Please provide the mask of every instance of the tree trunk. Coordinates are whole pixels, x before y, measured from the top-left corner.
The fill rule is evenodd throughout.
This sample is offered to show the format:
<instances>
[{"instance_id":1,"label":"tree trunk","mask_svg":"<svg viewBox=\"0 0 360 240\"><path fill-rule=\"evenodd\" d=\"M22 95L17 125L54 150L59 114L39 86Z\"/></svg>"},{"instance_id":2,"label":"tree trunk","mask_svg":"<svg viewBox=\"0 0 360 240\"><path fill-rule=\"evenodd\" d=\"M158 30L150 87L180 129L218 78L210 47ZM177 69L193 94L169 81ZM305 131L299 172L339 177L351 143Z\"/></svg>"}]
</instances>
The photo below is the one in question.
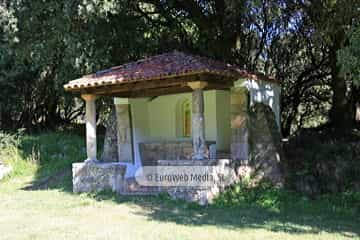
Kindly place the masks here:
<instances>
[{"instance_id":1,"label":"tree trunk","mask_svg":"<svg viewBox=\"0 0 360 240\"><path fill-rule=\"evenodd\" d=\"M347 90L346 87L346 83L344 79L335 75L332 75L332 86L333 92L332 103L332 107L330 113L330 119L331 123L336 130L345 131L351 129L352 122L353 110L346 95Z\"/></svg>"},{"instance_id":2,"label":"tree trunk","mask_svg":"<svg viewBox=\"0 0 360 240\"><path fill-rule=\"evenodd\" d=\"M335 35L334 44L330 51L329 57L330 62L331 74L331 86L333 91L332 102L332 107L330 111L330 120L331 124L335 130L338 135L342 135L347 132L351 130L353 126L354 112L349 98L347 97L352 94L347 94L347 88L345 79L340 75L340 68L337 63L337 52L342 46L345 35L344 31L340 31Z\"/></svg>"}]
</instances>

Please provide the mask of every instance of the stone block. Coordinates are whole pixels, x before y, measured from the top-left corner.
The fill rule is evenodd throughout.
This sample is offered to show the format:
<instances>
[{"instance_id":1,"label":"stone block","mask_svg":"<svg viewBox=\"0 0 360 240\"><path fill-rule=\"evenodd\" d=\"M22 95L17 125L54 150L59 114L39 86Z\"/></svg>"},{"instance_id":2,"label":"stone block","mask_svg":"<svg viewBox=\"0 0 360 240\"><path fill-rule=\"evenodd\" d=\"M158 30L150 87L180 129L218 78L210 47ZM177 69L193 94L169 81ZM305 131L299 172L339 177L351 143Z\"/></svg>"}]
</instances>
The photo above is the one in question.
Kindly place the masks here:
<instances>
[{"instance_id":1,"label":"stone block","mask_svg":"<svg viewBox=\"0 0 360 240\"><path fill-rule=\"evenodd\" d=\"M124 178L126 167L118 163L103 163L83 162L81 163L75 163L72 165L73 183L73 192L77 193L84 192L97 192L105 190L110 190L118 192L122 190L124 182Z\"/></svg>"},{"instance_id":2,"label":"stone block","mask_svg":"<svg viewBox=\"0 0 360 240\"><path fill-rule=\"evenodd\" d=\"M231 151L231 158L238 161L241 160L245 160L249 158L248 141L249 141L248 120L248 97L247 91L243 88L233 88L231 92L231 147L230 145Z\"/></svg>"},{"instance_id":3,"label":"stone block","mask_svg":"<svg viewBox=\"0 0 360 240\"><path fill-rule=\"evenodd\" d=\"M276 122L276 118L274 113L269 106L259 103L255 103L249 111L249 139L250 159L249 166L253 169L252 174L254 178L259 180L266 179L276 185L283 185L283 178L281 168L281 149L280 142L281 136Z\"/></svg>"},{"instance_id":4,"label":"stone block","mask_svg":"<svg viewBox=\"0 0 360 240\"><path fill-rule=\"evenodd\" d=\"M100 160L106 162L113 162L118 160L118 151L117 134L116 115L115 111L115 107L113 106L110 114L107 121L106 122L106 132L104 140L104 145L103 152L101 156Z\"/></svg>"},{"instance_id":5,"label":"stone block","mask_svg":"<svg viewBox=\"0 0 360 240\"><path fill-rule=\"evenodd\" d=\"M128 162L132 163L133 161L133 146L131 116L130 104L117 104L115 105L116 111L117 132L118 152L118 161L124 162Z\"/></svg>"}]
</instances>

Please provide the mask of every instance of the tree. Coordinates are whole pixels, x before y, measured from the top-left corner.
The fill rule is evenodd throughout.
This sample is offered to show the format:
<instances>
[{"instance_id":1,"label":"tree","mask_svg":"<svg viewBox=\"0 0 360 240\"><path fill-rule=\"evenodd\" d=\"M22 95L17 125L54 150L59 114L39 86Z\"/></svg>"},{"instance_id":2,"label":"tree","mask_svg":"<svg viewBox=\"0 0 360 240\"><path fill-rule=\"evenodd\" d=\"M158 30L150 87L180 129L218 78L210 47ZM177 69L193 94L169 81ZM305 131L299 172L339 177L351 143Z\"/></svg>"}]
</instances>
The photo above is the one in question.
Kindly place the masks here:
<instances>
[{"instance_id":1,"label":"tree","mask_svg":"<svg viewBox=\"0 0 360 240\"><path fill-rule=\"evenodd\" d=\"M31 1L22 0L18 1L3 1L1 5L0 18L0 31L1 35L0 52L5 53L0 56L0 96L3 98L1 102L1 127L12 128L26 127L29 131L34 128L53 128L62 123L70 121L83 112L83 108L79 108L73 96L64 92L62 85L70 80L106 67L123 63L125 61L142 56L150 50L153 51L157 36L149 41L148 33L152 31L143 18L137 16L135 12L129 11L127 1L89 1L85 4L80 1L43 1L37 0Z\"/></svg>"},{"instance_id":2,"label":"tree","mask_svg":"<svg viewBox=\"0 0 360 240\"><path fill-rule=\"evenodd\" d=\"M346 79L352 83L352 88L351 103L353 107L353 111L357 113L355 115L355 119L359 124L360 118L360 26L356 27L353 26L347 33L349 40L349 44L344 48L338 51L338 61L340 65L341 69L341 74L344 79Z\"/></svg>"},{"instance_id":3,"label":"tree","mask_svg":"<svg viewBox=\"0 0 360 240\"><path fill-rule=\"evenodd\" d=\"M340 65L338 61L337 54L342 49L348 45L349 40L346 34L347 29L359 24L360 16L360 2L356 0L326 0L322 1L305 2L303 6L314 30L313 36L319 40L327 49L326 55L329 61L328 66L330 71L332 94L332 105L329 116L332 125L339 134L350 129L354 119L354 108L351 101L352 89L348 87L347 79L344 78L340 70Z\"/></svg>"},{"instance_id":4,"label":"tree","mask_svg":"<svg viewBox=\"0 0 360 240\"><path fill-rule=\"evenodd\" d=\"M356 27L352 27L347 33L349 40L349 44L342 49L338 51L338 61L340 65L343 78L350 80L358 87L360 84L360 26Z\"/></svg>"},{"instance_id":5,"label":"tree","mask_svg":"<svg viewBox=\"0 0 360 240\"><path fill-rule=\"evenodd\" d=\"M248 70L273 75L282 82L282 130L286 137L302 127L313 127L325 123L328 118L336 129L349 128L358 92L354 78L358 71L356 61L348 62L356 57L356 34L351 30L359 25L359 3L355 0L328 0L320 1L298 0L206 0L161 0L111 0L105 1L91 0L85 1L75 0L61 1L21 0L15 1L3 0L0 5L0 127L11 128L24 127L28 129L53 127L66 122L70 122L83 112L83 106L69 94L65 93L62 87L67 81L95 71L157 53L177 49L208 56L235 64ZM109 105L101 98L100 103L102 111L106 111Z\"/></svg>"}]
</instances>

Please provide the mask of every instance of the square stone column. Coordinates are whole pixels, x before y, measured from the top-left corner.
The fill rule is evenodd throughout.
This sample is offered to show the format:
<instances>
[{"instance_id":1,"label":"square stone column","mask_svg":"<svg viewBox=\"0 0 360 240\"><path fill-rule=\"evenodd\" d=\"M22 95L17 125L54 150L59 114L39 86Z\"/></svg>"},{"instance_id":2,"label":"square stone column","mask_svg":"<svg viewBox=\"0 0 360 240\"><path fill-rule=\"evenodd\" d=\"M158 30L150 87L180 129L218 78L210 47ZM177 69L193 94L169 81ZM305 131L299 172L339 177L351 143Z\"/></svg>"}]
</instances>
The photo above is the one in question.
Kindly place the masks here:
<instances>
[{"instance_id":1,"label":"square stone column","mask_svg":"<svg viewBox=\"0 0 360 240\"><path fill-rule=\"evenodd\" d=\"M118 156L118 161L122 162L126 162L133 163L134 158L133 153L133 136L132 132L131 111L130 106L129 99L125 98L114 98L114 101L116 113L117 134Z\"/></svg>"},{"instance_id":2,"label":"square stone column","mask_svg":"<svg viewBox=\"0 0 360 240\"><path fill-rule=\"evenodd\" d=\"M248 90L244 87L233 87L231 90L231 95L230 100L231 108L231 158L234 160L239 161L244 164L247 164L249 156L249 141L248 118Z\"/></svg>"},{"instance_id":3,"label":"square stone column","mask_svg":"<svg viewBox=\"0 0 360 240\"><path fill-rule=\"evenodd\" d=\"M87 157L86 161L95 162L97 161L97 150L96 129L96 107L95 105L96 95L88 94L84 94L80 96L86 101L86 143Z\"/></svg>"},{"instance_id":4,"label":"square stone column","mask_svg":"<svg viewBox=\"0 0 360 240\"><path fill-rule=\"evenodd\" d=\"M193 154L192 158L196 160L202 160L208 158L208 154L205 137L204 109L204 102L203 89L207 86L207 82L199 81L194 82L188 82L188 86L189 86L193 89L192 98L192 127L193 149Z\"/></svg>"}]
</instances>

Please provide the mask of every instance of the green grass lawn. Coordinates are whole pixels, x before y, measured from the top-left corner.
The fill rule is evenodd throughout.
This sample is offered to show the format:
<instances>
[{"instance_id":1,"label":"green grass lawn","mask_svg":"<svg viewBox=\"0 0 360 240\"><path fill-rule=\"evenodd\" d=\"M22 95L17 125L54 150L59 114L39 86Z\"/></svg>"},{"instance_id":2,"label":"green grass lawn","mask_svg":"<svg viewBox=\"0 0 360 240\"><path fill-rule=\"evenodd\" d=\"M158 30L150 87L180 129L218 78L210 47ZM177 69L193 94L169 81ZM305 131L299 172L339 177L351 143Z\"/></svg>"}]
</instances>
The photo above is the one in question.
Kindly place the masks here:
<instances>
[{"instance_id":1,"label":"green grass lawn","mask_svg":"<svg viewBox=\"0 0 360 240\"><path fill-rule=\"evenodd\" d=\"M223 196L215 205L205 207L169 200L166 196L152 197L129 197L117 196L111 193L89 194L71 194L71 179L70 170L71 162L82 161L85 153L83 139L78 136L66 134L43 134L35 136L25 136L15 139L13 146L2 144L0 157L14 166L15 170L12 175L0 183L0 239L148 239L298 239L360 239L360 227L359 198L358 194L341 194L334 196L325 196L317 200L311 200L290 192L267 189L261 190L236 190ZM230 204L226 201L229 197L237 199Z\"/></svg>"}]
</instances>

